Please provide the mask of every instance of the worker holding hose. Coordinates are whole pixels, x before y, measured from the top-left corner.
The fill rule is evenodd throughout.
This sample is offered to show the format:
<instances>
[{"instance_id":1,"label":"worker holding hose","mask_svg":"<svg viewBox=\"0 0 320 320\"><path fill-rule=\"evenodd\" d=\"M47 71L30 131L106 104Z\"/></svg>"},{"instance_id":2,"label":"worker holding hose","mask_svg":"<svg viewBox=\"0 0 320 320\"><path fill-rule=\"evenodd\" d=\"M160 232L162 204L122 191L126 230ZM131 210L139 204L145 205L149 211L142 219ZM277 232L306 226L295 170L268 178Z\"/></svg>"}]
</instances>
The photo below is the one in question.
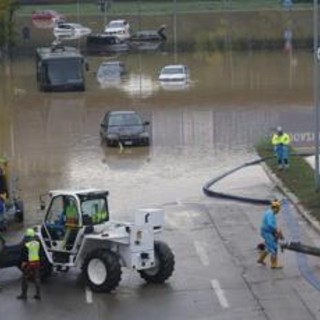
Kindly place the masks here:
<instances>
[{"instance_id":1,"label":"worker holding hose","mask_svg":"<svg viewBox=\"0 0 320 320\"><path fill-rule=\"evenodd\" d=\"M278 264L278 240L283 238L282 232L277 226L277 215L280 211L281 205L279 201L276 199L271 202L270 207L264 212L261 225L260 232L261 235L264 240L264 245L262 249L259 254L259 259L258 257L257 263L261 265L266 265L265 260L270 253L271 269L280 269L283 267Z\"/></svg>"}]
</instances>

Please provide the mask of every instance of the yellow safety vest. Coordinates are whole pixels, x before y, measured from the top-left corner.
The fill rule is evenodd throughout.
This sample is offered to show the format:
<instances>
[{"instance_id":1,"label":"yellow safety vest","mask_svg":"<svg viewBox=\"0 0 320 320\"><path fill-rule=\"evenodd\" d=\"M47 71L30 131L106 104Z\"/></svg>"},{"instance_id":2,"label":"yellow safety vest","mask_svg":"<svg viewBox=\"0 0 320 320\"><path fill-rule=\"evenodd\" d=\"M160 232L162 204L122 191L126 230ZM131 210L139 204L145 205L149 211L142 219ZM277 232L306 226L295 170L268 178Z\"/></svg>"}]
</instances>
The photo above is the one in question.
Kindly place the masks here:
<instances>
[{"instance_id":1,"label":"yellow safety vest","mask_svg":"<svg viewBox=\"0 0 320 320\"><path fill-rule=\"evenodd\" d=\"M40 245L39 241L35 240L33 240L28 242L24 245L27 247L28 251L28 260L29 262L33 262L40 261Z\"/></svg>"},{"instance_id":2,"label":"yellow safety vest","mask_svg":"<svg viewBox=\"0 0 320 320\"><path fill-rule=\"evenodd\" d=\"M279 134L275 133L272 138L272 145L276 145L281 144L288 145L290 142L290 136L286 133L281 134L283 135L277 135Z\"/></svg>"},{"instance_id":3,"label":"yellow safety vest","mask_svg":"<svg viewBox=\"0 0 320 320\"><path fill-rule=\"evenodd\" d=\"M77 210L75 206L73 205L66 207L66 226L73 226L77 225Z\"/></svg>"},{"instance_id":4,"label":"yellow safety vest","mask_svg":"<svg viewBox=\"0 0 320 320\"><path fill-rule=\"evenodd\" d=\"M95 213L92 217L92 219L93 223L97 224L106 220L107 216L107 215L106 211L99 211Z\"/></svg>"}]
</instances>

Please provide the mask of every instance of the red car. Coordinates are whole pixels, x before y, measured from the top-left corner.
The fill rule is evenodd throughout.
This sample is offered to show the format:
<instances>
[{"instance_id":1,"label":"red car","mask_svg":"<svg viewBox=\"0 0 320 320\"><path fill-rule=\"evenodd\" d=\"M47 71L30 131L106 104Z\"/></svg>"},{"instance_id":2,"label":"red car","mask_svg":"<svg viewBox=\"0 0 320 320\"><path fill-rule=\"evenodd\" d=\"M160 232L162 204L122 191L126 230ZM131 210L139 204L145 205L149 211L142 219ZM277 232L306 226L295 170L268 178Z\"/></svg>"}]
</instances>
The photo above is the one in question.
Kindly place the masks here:
<instances>
[{"instance_id":1,"label":"red car","mask_svg":"<svg viewBox=\"0 0 320 320\"><path fill-rule=\"evenodd\" d=\"M63 20L64 18L64 16L53 10L41 10L37 11L34 11L32 14L32 20Z\"/></svg>"}]
</instances>

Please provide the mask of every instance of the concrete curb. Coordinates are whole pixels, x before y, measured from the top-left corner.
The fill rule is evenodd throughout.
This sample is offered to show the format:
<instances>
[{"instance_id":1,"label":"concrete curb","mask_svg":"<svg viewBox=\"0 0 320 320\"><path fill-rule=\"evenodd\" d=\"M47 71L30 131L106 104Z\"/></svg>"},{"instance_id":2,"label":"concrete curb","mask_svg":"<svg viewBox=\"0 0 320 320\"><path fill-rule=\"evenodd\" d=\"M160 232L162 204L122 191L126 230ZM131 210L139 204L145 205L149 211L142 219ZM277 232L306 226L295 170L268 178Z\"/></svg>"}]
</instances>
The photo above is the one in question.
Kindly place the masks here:
<instances>
[{"instance_id":1,"label":"concrete curb","mask_svg":"<svg viewBox=\"0 0 320 320\"><path fill-rule=\"evenodd\" d=\"M261 163L262 167L273 184L279 189L281 193L285 195L296 209L301 216L314 228L314 230L320 234L320 222L313 217L301 204L299 200L291 191L286 188L282 182L269 168L265 163Z\"/></svg>"}]
</instances>

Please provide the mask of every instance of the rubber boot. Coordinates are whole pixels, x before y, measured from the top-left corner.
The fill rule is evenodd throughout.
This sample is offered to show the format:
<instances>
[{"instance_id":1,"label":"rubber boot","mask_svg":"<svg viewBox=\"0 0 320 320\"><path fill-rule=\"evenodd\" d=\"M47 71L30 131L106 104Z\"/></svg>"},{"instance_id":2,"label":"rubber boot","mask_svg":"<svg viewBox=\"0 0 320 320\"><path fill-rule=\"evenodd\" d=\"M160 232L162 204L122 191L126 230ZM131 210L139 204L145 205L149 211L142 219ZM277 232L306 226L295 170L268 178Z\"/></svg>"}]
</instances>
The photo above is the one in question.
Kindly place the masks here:
<instances>
[{"instance_id":1,"label":"rubber boot","mask_svg":"<svg viewBox=\"0 0 320 320\"><path fill-rule=\"evenodd\" d=\"M258 257L257 263L262 265L266 265L265 261L264 261L268 254L268 252L266 251L261 251L259 254L259 259Z\"/></svg>"},{"instance_id":2,"label":"rubber boot","mask_svg":"<svg viewBox=\"0 0 320 320\"><path fill-rule=\"evenodd\" d=\"M278 263L277 255L271 255L270 259L271 261L271 269L281 269L284 267L280 265Z\"/></svg>"},{"instance_id":3,"label":"rubber boot","mask_svg":"<svg viewBox=\"0 0 320 320\"><path fill-rule=\"evenodd\" d=\"M41 300L41 295L37 293L38 294L35 294L33 298L36 300Z\"/></svg>"},{"instance_id":4,"label":"rubber boot","mask_svg":"<svg viewBox=\"0 0 320 320\"><path fill-rule=\"evenodd\" d=\"M16 298L20 300L27 300L27 295L23 293L19 295L16 297Z\"/></svg>"}]
</instances>

